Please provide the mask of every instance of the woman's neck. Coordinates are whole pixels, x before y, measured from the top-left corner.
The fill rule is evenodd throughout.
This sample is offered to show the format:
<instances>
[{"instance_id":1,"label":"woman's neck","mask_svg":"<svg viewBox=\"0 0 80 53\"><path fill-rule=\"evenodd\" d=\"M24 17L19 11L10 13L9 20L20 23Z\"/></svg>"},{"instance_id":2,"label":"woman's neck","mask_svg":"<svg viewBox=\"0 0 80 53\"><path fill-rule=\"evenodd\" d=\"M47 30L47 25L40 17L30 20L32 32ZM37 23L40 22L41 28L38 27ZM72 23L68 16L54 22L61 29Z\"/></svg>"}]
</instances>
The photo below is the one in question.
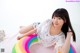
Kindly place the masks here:
<instances>
[{"instance_id":1,"label":"woman's neck","mask_svg":"<svg viewBox=\"0 0 80 53\"><path fill-rule=\"evenodd\" d=\"M52 25L50 28L50 34L56 35L61 33L61 31L62 33L61 28L56 28Z\"/></svg>"}]
</instances>

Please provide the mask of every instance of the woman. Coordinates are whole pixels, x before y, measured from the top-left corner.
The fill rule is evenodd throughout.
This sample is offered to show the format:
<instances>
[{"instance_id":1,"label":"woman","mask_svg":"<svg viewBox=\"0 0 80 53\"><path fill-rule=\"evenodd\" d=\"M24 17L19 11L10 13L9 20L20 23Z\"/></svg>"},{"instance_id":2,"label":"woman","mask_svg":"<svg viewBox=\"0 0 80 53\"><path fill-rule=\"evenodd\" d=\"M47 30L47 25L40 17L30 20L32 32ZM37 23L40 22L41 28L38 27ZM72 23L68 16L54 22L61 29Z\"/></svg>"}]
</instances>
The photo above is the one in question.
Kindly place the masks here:
<instances>
[{"instance_id":1,"label":"woman","mask_svg":"<svg viewBox=\"0 0 80 53\"><path fill-rule=\"evenodd\" d=\"M38 34L39 42L32 44L32 46L34 45L35 46L35 47L33 47L30 48L31 53L40 53L38 52L42 53L42 52L39 51L45 51L43 53L51 53L49 52L54 53L61 53L59 52L64 53L68 53L70 48L70 44L71 34L73 37L73 41L76 41L75 33L71 25L70 18L69 20L69 15L67 10L63 8L58 8L60 9L55 10L53 14L52 15L52 19L49 19L42 23L43 24L35 23L29 26L21 28L20 33L25 35L17 38L20 39L23 37L27 36L29 34L37 33ZM37 49L37 46L40 46L38 47L42 49L38 49L39 50L35 49L35 48L36 47ZM32 52L33 51L35 52Z\"/></svg>"}]
</instances>

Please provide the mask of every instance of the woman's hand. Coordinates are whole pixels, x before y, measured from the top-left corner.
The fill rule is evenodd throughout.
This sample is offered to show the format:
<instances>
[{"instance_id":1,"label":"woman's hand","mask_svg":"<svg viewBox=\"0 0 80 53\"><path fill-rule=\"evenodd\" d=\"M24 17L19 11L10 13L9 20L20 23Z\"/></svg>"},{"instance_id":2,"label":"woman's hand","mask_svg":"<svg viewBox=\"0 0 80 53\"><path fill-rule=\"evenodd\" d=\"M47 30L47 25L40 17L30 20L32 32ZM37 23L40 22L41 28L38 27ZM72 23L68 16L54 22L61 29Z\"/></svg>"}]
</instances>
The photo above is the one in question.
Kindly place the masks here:
<instances>
[{"instance_id":1,"label":"woman's hand","mask_svg":"<svg viewBox=\"0 0 80 53\"><path fill-rule=\"evenodd\" d=\"M22 38L19 36L18 35L17 40L20 40Z\"/></svg>"},{"instance_id":2,"label":"woman's hand","mask_svg":"<svg viewBox=\"0 0 80 53\"><path fill-rule=\"evenodd\" d=\"M24 37L24 34L18 34L19 36L18 35L17 40L19 40Z\"/></svg>"},{"instance_id":3,"label":"woman's hand","mask_svg":"<svg viewBox=\"0 0 80 53\"><path fill-rule=\"evenodd\" d=\"M73 34L70 30L68 33L67 31L67 36L72 36Z\"/></svg>"}]
</instances>

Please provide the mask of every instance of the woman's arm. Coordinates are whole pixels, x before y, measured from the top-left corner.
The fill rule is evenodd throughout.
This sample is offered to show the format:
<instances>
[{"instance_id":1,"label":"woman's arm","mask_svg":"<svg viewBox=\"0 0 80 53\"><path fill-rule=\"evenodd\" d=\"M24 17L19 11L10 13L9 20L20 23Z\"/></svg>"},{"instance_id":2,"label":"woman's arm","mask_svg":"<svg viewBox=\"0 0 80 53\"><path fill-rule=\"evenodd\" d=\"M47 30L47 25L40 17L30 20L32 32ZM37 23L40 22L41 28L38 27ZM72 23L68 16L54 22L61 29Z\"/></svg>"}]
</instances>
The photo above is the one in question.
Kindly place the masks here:
<instances>
[{"instance_id":1,"label":"woman's arm","mask_svg":"<svg viewBox=\"0 0 80 53\"><path fill-rule=\"evenodd\" d=\"M67 37L65 41L64 45L58 48L58 51L61 51L61 53L68 53L70 49L70 43L72 32L68 32L67 35Z\"/></svg>"},{"instance_id":2,"label":"woman's arm","mask_svg":"<svg viewBox=\"0 0 80 53\"><path fill-rule=\"evenodd\" d=\"M21 39L21 38L26 36L30 34L37 33L37 28L40 23L38 22L36 22L30 25L25 27L25 26L19 28L21 28L19 32L21 34L23 35L17 37L18 40Z\"/></svg>"},{"instance_id":3,"label":"woman's arm","mask_svg":"<svg viewBox=\"0 0 80 53\"><path fill-rule=\"evenodd\" d=\"M22 34L25 35L21 37L21 38L26 36L30 34L36 33L36 28L35 28L31 30L26 33Z\"/></svg>"},{"instance_id":4,"label":"woman's arm","mask_svg":"<svg viewBox=\"0 0 80 53\"><path fill-rule=\"evenodd\" d=\"M19 40L24 37L30 34L36 33L36 29L37 31L36 27L33 26L37 26L33 24L32 25L26 26L21 26L20 29L19 33L23 35L17 37L18 41Z\"/></svg>"},{"instance_id":5,"label":"woman's arm","mask_svg":"<svg viewBox=\"0 0 80 53\"><path fill-rule=\"evenodd\" d=\"M26 33L22 34L22 36L18 36L17 39L18 40L19 40L24 37L30 34L36 33L37 29L35 28L31 30Z\"/></svg>"},{"instance_id":6,"label":"woman's arm","mask_svg":"<svg viewBox=\"0 0 80 53\"><path fill-rule=\"evenodd\" d=\"M29 31L34 29L33 24L30 24L32 25L20 27L20 29L19 33L22 34L29 32Z\"/></svg>"}]
</instances>

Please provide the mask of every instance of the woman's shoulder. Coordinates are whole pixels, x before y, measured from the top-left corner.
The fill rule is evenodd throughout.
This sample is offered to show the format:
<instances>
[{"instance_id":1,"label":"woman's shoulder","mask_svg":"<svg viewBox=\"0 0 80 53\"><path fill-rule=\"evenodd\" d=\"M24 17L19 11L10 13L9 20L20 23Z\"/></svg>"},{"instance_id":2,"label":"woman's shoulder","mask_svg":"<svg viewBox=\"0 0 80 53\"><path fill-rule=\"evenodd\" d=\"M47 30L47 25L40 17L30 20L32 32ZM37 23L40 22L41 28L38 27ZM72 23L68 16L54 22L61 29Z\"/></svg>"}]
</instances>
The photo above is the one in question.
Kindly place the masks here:
<instances>
[{"instance_id":1,"label":"woman's shoulder","mask_svg":"<svg viewBox=\"0 0 80 53\"><path fill-rule=\"evenodd\" d=\"M47 19L42 23L43 25L51 23L51 19Z\"/></svg>"},{"instance_id":2,"label":"woman's shoulder","mask_svg":"<svg viewBox=\"0 0 80 53\"><path fill-rule=\"evenodd\" d=\"M40 28L47 25L51 23L51 19L47 19L41 23L34 23L34 27L35 25Z\"/></svg>"},{"instance_id":3,"label":"woman's shoulder","mask_svg":"<svg viewBox=\"0 0 80 53\"><path fill-rule=\"evenodd\" d=\"M51 19L48 19L44 22L51 22Z\"/></svg>"}]
</instances>

